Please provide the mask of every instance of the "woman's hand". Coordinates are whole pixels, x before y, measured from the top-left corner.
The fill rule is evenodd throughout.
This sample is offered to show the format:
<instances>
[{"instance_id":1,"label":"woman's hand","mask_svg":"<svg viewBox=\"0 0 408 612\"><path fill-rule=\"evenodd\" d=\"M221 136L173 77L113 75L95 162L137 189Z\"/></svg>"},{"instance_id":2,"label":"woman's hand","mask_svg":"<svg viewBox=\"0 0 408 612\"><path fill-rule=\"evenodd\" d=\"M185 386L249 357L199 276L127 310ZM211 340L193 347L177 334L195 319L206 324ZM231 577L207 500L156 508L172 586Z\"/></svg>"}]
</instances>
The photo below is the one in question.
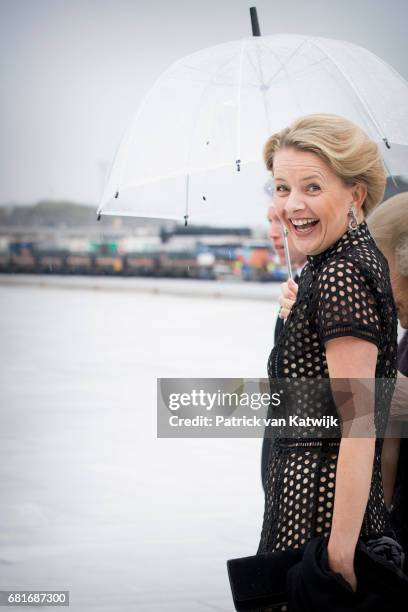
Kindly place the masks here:
<instances>
[{"instance_id":1,"label":"woman's hand","mask_svg":"<svg viewBox=\"0 0 408 612\"><path fill-rule=\"evenodd\" d=\"M289 280L281 284L281 294L278 300L279 304L280 304L279 317L285 319L287 318L294 303L295 303L298 290L298 285L293 279L289 279Z\"/></svg>"},{"instance_id":2,"label":"woman's hand","mask_svg":"<svg viewBox=\"0 0 408 612\"><path fill-rule=\"evenodd\" d=\"M341 574L344 579L349 583L354 593L357 589L357 579L354 570L354 564L353 562L354 554L350 555L340 555L336 551L336 547L332 545L329 539L328 548L328 560L330 569L334 572Z\"/></svg>"}]
</instances>

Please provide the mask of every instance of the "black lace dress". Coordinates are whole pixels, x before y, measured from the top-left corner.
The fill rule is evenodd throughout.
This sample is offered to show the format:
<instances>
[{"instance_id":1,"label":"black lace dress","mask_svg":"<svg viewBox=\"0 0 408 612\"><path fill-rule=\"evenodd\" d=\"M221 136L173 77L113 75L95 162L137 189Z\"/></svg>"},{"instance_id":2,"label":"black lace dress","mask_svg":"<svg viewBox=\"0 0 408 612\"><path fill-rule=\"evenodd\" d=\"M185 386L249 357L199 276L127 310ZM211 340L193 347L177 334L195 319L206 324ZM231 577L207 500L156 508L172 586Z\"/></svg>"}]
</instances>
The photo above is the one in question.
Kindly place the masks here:
<instances>
[{"instance_id":1,"label":"black lace dress","mask_svg":"<svg viewBox=\"0 0 408 612\"><path fill-rule=\"evenodd\" d=\"M349 230L325 251L315 256L309 256L300 276L297 298L278 340L269 357L268 374L272 389L275 379L296 378L300 380L329 378L324 343L329 339L344 336L355 336L375 343L378 348L376 378L389 379L388 396L382 399L389 405L397 372L397 317L390 284L388 263L377 247L364 220L355 231ZM329 439L319 438L318 431L315 438L300 439L277 437L273 440L266 474L265 505L262 530L257 554L299 547L317 535L328 536L330 532L334 502L336 468L341 435ZM382 440L377 438L370 493L360 535L378 534L389 528L389 515L384 502L381 472ZM304 416L324 414L327 407L311 395L305 394L296 410Z\"/></svg>"}]
</instances>

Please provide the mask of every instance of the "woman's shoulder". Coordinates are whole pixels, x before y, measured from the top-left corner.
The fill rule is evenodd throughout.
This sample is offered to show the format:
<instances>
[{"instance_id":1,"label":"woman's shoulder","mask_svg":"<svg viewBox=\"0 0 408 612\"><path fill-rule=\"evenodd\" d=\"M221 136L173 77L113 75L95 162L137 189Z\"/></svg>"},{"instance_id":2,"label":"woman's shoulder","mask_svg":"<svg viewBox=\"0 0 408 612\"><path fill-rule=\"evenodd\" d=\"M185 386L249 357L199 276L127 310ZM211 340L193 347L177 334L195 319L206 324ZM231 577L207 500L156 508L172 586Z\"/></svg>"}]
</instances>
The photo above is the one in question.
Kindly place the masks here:
<instances>
[{"instance_id":1,"label":"woman's shoulder","mask_svg":"<svg viewBox=\"0 0 408 612\"><path fill-rule=\"evenodd\" d=\"M388 279L389 275L389 267L387 259L377 246L373 238L370 235L370 239L364 242L359 242L351 248L347 255L348 259L352 260L364 272L368 275L376 276L380 279L384 279L384 273Z\"/></svg>"},{"instance_id":2,"label":"woman's shoulder","mask_svg":"<svg viewBox=\"0 0 408 612\"><path fill-rule=\"evenodd\" d=\"M373 240L362 243L358 243L346 251L339 254L335 254L327 260L321 268L318 275L318 283L335 285L341 288L342 286L351 288L355 285L364 286L375 293L379 293L387 295L391 295L391 290L389 268L387 260Z\"/></svg>"}]
</instances>

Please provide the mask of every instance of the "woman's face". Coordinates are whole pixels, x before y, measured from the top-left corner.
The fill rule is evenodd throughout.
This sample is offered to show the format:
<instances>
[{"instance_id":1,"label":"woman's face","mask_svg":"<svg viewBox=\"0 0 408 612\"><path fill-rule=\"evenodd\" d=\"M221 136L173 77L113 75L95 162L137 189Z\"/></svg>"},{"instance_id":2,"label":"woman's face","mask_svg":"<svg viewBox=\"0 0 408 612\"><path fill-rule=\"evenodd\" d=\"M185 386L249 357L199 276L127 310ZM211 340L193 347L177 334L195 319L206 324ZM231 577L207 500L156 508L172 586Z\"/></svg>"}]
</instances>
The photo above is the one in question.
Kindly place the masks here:
<instances>
[{"instance_id":1,"label":"woman's face","mask_svg":"<svg viewBox=\"0 0 408 612\"><path fill-rule=\"evenodd\" d=\"M401 274L397 268L395 256L386 254L390 270L390 277L393 294L397 310L397 314L400 324L404 329L408 329L408 277Z\"/></svg>"},{"instance_id":2,"label":"woman's face","mask_svg":"<svg viewBox=\"0 0 408 612\"><path fill-rule=\"evenodd\" d=\"M291 147L280 149L274 156L273 171L275 188L274 197L274 203L278 214L290 234L297 249L306 255L315 255L325 250L346 232L348 225L348 213L350 206L354 204L358 213L358 221L362 220L363 216L360 210L365 196L362 192L363 187L346 186L318 156L311 152L301 151Z\"/></svg>"}]
</instances>

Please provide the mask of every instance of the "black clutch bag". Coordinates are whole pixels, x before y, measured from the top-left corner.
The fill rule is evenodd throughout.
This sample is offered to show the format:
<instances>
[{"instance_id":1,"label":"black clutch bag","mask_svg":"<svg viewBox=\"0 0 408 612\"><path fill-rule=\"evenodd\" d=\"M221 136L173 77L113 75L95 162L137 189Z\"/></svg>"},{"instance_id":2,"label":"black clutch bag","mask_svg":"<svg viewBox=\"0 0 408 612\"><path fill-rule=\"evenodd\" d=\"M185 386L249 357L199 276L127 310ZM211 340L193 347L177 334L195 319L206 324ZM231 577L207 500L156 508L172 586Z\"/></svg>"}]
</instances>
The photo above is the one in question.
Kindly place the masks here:
<instances>
[{"instance_id":1,"label":"black clutch bag","mask_svg":"<svg viewBox=\"0 0 408 612\"><path fill-rule=\"evenodd\" d=\"M235 609L239 612L249 611L260 607L286 603L287 598L286 591L286 579L288 570L302 558L303 548L269 553L264 553L252 556L228 560L227 568Z\"/></svg>"},{"instance_id":2,"label":"black clutch bag","mask_svg":"<svg viewBox=\"0 0 408 612\"><path fill-rule=\"evenodd\" d=\"M290 549L229 560L227 562L228 573L235 609L239 612L248 612L258 608L267 607L282 604L287 604L288 599L287 588L287 577L289 570L302 560L304 551L308 543L297 549ZM360 540L357 550L356 559L356 574L366 580L368 590L373 577L379 586L382 581L385 589L390 588L394 591L400 590L400 597L404 593L408 595L408 581L402 570L404 563L404 554L401 546L393 537L393 532L364 542ZM323 540L319 537L314 540Z\"/></svg>"}]
</instances>

